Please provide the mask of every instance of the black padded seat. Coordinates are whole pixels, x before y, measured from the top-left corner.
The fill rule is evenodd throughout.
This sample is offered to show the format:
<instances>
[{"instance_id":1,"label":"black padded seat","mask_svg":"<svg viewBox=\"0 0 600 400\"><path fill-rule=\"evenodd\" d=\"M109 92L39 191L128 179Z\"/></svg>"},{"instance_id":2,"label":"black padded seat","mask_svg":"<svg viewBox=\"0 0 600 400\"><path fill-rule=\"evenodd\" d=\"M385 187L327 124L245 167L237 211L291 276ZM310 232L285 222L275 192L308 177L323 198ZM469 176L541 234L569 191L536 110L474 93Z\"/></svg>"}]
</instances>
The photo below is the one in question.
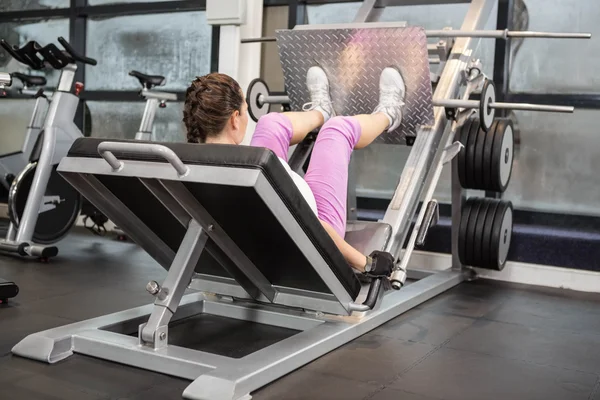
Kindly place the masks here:
<instances>
[{"instance_id":1,"label":"black padded seat","mask_svg":"<svg viewBox=\"0 0 600 400\"><path fill-rule=\"evenodd\" d=\"M272 284L317 292L330 293L329 289L309 263L296 244L295 239L289 235L253 187L213 184L187 181L184 185ZM294 183L273 152L267 149L247 146L176 143L159 143L174 151L184 164L260 170L324 260L351 297L356 298L360 291L361 286L352 269L347 263L308 205ZM144 186L137 178L106 175L94 175L169 246L176 251L185 233L185 229ZM210 240L195 270L200 273L230 277L215 259L226 255ZM100 158L96 147L107 139L79 138L72 146L67 157ZM167 163L160 157L116 152L115 156L121 160L149 161ZM110 142L149 143L140 141L110 140Z\"/></svg>"},{"instance_id":2,"label":"black padded seat","mask_svg":"<svg viewBox=\"0 0 600 400\"><path fill-rule=\"evenodd\" d=\"M137 78L142 85L147 89L151 89L156 86L163 86L166 82L165 76L153 75L149 75L142 73L138 71L133 70L129 72L129 75Z\"/></svg>"},{"instance_id":3,"label":"black padded seat","mask_svg":"<svg viewBox=\"0 0 600 400\"><path fill-rule=\"evenodd\" d=\"M42 76L28 75L16 72L11 73L12 77L17 79L21 81L25 86L42 86L46 85L47 81L45 77Z\"/></svg>"}]
</instances>

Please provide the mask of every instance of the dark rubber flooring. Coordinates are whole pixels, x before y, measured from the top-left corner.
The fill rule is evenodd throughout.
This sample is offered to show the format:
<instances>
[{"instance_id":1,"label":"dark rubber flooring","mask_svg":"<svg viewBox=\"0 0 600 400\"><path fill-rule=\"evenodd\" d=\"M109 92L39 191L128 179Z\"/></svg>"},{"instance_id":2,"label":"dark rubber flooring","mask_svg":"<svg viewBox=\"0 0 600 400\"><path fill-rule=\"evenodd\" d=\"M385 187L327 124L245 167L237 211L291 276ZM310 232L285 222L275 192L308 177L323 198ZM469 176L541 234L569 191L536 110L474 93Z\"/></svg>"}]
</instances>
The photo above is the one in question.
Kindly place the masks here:
<instances>
[{"instance_id":1,"label":"dark rubber flooring","mask_svg":"<svg viewBox=\"0 0 600 400\"><path fill-rule=\"evenodd\" d=\"M292 373L253 394L255 400L279 399L408 400L480 400L487 399L600 400L600 295L553 290L483 281L462 284L362 337ZM53 366L11 356L10 348L27 334L148 303L152 300L143 287L148 280L164 278L165 272L139 248L134 245L79 232L70 235L60 246L61 255L47 264L4 257L0 257L0 277L17 281L22 291L12 304L0 307L0 399L64 399L178 399L189 382L84 356L76 355Z\"/></svg>"}]
</instances>

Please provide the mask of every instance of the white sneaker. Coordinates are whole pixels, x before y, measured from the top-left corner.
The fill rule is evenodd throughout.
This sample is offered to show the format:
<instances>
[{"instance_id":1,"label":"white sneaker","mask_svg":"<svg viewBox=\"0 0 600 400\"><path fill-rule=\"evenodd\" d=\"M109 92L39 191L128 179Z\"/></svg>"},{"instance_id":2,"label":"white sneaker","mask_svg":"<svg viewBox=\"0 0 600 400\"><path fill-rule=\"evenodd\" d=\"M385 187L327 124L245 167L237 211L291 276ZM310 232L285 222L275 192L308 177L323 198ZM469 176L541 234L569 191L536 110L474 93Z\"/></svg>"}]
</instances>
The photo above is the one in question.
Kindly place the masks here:
<instances>
[{"instance_id":1,"label":"white sneaker","mask_svg":"<svg viewBox=\"0 0 600 400\"><path fill-rule=\"evenodd\" d=\"M310 93L311 102L304 104L303 109L304 111L319 110L323 115L325 123L330 117L334 116L334 112L329 91L329 82L327 76L322 68L317 66L313 66L308 70L306 80L307 87Z\"/></svg>"},{"instance_id":2,"label":"white sneaker","mask_svg":"<svg viewBox=\"0 0 600 400\"><path fill-rule=\"evenodd\" d=\"M404 106L405 86L403 79L399 71L395 68L391 67L387 67L381 73L379 86L380 94L379 103L373 113L383 112L388 118L390 123L386 131L392 131L400 126L402 118L402 107Z\"/></svg>"}]
</instances>

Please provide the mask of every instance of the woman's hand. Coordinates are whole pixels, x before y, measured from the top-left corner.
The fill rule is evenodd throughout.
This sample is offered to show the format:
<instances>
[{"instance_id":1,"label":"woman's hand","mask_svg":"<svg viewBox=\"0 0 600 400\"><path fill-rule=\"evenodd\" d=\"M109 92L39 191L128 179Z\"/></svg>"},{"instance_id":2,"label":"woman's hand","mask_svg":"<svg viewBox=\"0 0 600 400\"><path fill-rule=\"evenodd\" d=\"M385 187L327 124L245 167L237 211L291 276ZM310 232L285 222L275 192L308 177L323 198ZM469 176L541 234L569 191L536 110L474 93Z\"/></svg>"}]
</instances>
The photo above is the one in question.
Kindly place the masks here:
<instances>
[{"instance_id":1,"label":"woman's hand","mask_svg":"<svg viewBox=\"0 0 600 400\"><path fill-rule=\"evenodd\" d=\"M365 270L364 274L372 278L389 277L394 267L394 257L390 253L379 251L373 251L367 259L367 263L364 269Z\"/></svg>"}]
</instances>

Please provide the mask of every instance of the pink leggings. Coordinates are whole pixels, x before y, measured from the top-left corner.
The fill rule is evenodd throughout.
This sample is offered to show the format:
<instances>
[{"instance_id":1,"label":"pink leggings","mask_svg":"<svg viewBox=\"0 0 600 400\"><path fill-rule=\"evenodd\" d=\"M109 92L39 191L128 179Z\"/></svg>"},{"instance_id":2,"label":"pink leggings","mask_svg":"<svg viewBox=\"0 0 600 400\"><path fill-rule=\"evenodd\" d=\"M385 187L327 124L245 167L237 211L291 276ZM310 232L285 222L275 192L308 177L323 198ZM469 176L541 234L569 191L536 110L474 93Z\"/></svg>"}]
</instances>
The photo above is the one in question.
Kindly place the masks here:
<instances>
[{"instance_id":1,"label":"pink leggings","mask_svg":"<svg viewBox=\"0 0 600 400\"><path fill-rule=\"evenodd\" d=\"M328 223L342 238L345 236L348 175L348 168L352 152L361 135L361 128L359 122L353 117L334 117L323 125L317 137L312 153L305 180L312 191L316 201L319 219ZM293 133L292 124L288 117L280 113L270 113L260 118L251 141L251 145L257 147L264 147L271 150L280 158L287 160L288 151Z\"/></svg>"}]
</instances>

